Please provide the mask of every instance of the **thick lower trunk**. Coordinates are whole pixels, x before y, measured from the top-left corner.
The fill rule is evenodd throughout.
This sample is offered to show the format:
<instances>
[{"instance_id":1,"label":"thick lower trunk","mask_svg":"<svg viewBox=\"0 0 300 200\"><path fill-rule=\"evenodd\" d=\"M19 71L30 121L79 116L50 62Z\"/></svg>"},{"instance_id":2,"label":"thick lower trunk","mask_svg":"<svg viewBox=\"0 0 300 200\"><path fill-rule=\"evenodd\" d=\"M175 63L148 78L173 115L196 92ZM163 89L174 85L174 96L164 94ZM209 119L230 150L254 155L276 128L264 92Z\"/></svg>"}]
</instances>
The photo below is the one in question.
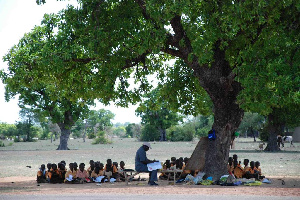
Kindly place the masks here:
<instances>
[{"instance_id":1,"label":"thick lower trunk","mask_svg":"<svg viewBox=\"0 0 300 200\"><path fill-rule=\"evenodd\" d=\"M276 151L280 151L280 148L277 143L277 135L281 134L281 125L276 123L274 120L274 117L271 113L268 117L268 129L267 129L269 134L267 148L266 146L265 151L276 152Z\"/></svg>"},{"instance_id":2,"label":"thick lower trunk","mask_svg":"<svg viewBox=\"0 0 300 200\"><path fill-rule=\"evenodd\" d=\"M71 131L70 129L64 129L64 128L61 130L60 143L57 149L58 150L69 150L68 145L68 141Z\"/></svg>"},{"instance_id":3,"label":"thick lower trunk","mask_svg":"<svg viewBox=\"0 0 300 200\"><path fill-rule=\"evenodd\" d=\"M166 141L166 130L161 128L159 129L160 133L160 141Z\"/></svg>"}]
</instances>

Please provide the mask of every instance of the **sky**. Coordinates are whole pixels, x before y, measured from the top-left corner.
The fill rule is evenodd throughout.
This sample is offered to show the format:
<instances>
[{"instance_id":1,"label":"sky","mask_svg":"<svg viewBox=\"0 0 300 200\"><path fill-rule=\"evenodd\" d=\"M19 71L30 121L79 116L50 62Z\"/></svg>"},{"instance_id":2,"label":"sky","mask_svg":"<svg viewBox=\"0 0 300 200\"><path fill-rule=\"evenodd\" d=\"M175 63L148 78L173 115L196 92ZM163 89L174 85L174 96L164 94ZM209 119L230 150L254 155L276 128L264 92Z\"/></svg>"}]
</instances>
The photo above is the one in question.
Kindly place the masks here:
<instances>
[{"instance_id":1,"label":"sky","mask_svg":"<svg viewBox=\"0 0 300 200\"><path fill-rule=\"evenodd\" d=\"M7 69L7 63L4 63L2 59L3 57L9 50L14 45L18 43L25 33L30 32L35 25L39 25L45 13L57 13L60 9L66 8L67 4L71 4L76 5L77 0L56 1L58 0L46 0L46 4L40 6L36 4L36 0L0 0L0 65L0 69ZM19 114L18 99L16 98L12 99L8 102L5 101L4 94L5 93L4 84L0 80L0 123L2 122L12 124L19 120ZM91 109L99 110L97 109L103 108L109 110L115 114L115 118L111 121L114 123L120 122L121 123L129 122L134 123L140 123L140 118L135 115L135 110L138 106L131 106L128 108L123 108L112 105L105 107L99 103L97 103L97 106Z\"/></svg>"}]
</instances>

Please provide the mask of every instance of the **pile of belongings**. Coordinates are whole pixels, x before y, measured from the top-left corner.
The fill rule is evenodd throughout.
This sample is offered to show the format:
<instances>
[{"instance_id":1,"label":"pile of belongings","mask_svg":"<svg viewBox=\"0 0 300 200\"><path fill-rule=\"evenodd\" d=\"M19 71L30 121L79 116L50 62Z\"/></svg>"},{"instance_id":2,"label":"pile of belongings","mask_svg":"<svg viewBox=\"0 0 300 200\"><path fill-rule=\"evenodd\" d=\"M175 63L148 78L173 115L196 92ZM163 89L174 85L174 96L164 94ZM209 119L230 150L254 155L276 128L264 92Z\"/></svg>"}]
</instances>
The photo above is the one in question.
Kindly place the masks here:
<instances>
[{"instance_id":1,"label":"pile of belongings","mask_svg":"<svg viewBox=\"0 0 300 200\"><path fill-rule=\"evenodd\" d=\"M231 186L236 186L240 185L251 186L259 186L263 183L267 183L270 184L271 182L269 179L265 178L264 177L263 181L258 181L254 179L239 178L239 179L236 178L232 175L224 175L217 181L213 181L212 177L206 177L204 172L199 172L195 177L190 174L187 175L185 179L178 180L177 183L184 182L189 185L212 185Z\"/></svg>"}]
</instances>

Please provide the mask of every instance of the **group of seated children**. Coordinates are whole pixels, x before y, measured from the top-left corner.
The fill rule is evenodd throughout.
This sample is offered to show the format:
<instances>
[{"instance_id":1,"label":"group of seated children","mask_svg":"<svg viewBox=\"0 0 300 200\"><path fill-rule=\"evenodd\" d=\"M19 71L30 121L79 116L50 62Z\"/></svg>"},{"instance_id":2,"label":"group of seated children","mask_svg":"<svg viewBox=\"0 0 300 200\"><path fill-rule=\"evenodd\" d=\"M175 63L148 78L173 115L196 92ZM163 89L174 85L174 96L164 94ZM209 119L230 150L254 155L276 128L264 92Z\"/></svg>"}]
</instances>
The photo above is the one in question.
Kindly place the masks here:
<instances>
[{"instance_id":1,"label":"group of seated children","mask_svg":"<svg viewBox=\"0 0 300 200\"><path fill-rule=\"evenodd\" d=\"M257 180L259 180L265 178L262 174L259 161L253 162L255 161L251 161L249 167L249 159L244 159L244 167L241 166L241 161L238 161L238 157L235 153L232 157L229 157L228 164L228 173L234 175L236 179L237 178L248 178L246 179L254 178Z\"/></svg>"},{"instance_id":2,"label":"group of seated children","mask_svg":"<svg viewBox=\"0 0 300 200\"><path fill-rule=\"evenodd\" d=\"M184 171L189 159L190 158L184 157L186 158L181 157L177 159L175 158L177 157L171 157L171 160L166 160L164 164L163 162L163 170L180 170ZM173 176L174 176L173 173L166 172L162 172L159 177L159 179L164 180L171 179L169 178L174 178ZM181 172L177 172L175 176L176 176L175 178L179 178L180 177L182 173Z\"/></svg>"},{"instance_id":3,"label":"group of seated children","mask_svg":"<svg viewBox=\"0 0 300 200\"><path fill-rule=\"evenodd\" d=\"M101 182L108 181L112 178L117 181L125 181L124 171L125 167L124 161L120 161L120 167L118 167L118 163L114 161L113 163L111 159L107 159L107 163L105 165L99 161L95 162L91 159L89 163L90 164L89 168L85 171L85 164L80 162L78 170L78 165L76 162L72 163L69 163L69 170L66 169L66 161L61 161L58 165L49 163L47 165L47 170L44 164L42 164L37 173L37 183L74 183L97 182Z\"/></svg>"}]
</instances>

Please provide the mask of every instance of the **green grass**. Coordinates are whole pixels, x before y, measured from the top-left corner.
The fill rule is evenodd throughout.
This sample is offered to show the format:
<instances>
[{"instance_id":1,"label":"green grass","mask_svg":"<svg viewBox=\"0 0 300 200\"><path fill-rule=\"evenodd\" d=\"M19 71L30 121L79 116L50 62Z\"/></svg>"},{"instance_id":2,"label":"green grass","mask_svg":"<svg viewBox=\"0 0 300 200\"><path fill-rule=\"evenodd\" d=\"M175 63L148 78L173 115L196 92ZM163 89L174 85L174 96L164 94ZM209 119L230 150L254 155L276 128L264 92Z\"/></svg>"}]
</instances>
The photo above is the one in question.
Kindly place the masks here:
<instances>
[{"instance_id":1,"label":"green grass","mask_svg":"<svg viewBox=\"0 0 300 200\"><path fill-rule=\"evenodd\" d=\"M84 163L88 166L89 160L100 161L104 163L109 158L119 163L122 159L126 164L126 168L134 168L135 151L141 146L142 142L136 140L131 138L122 139L118 138L112 138L112 144L102 144L92 145L92 140L88 140L84 143L82 139L77 139L69 140L69 151L59 151L55 150L59 144L58 140L51 143L50 140L42 140L35 142L25 142L13 143L13 145L9 146L10 141L4 141L5 147L0 147L0 165L2 170L0 170L0 177L25 176L35 177L40 164L55 163L65 160L67 164L71 162ZM255 161L260 161L263 173L268 176L300 176L299 166L300 164L300 144L295 142L295 147L290 147L287 143L285 149L278 153L271 153L263 152L258 150L258 142L254 143L252 138L244 139L239 138L236 142L235 149L230 151L230 155L237 154L240 161L246 158ZM163 161L172 157L190 157L197 144L198 140L191 142L151 142L152 149L147 152L148 158ZM25 167L30 165L31 168Z\"/></svg>"}]
</instances>

